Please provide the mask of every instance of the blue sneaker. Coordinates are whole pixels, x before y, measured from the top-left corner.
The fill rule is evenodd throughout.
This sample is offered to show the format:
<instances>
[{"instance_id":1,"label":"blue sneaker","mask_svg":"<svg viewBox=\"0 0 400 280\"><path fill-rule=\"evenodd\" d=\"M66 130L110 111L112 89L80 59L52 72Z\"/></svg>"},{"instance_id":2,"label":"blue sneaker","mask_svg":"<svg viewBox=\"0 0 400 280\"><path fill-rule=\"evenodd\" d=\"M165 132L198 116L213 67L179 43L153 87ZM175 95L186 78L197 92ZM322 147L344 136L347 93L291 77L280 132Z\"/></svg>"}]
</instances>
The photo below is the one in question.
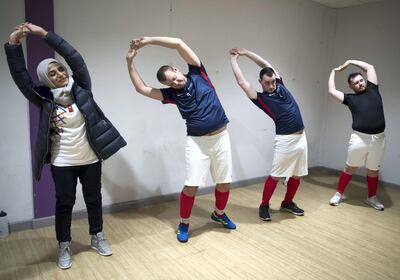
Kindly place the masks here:
<instances>
[{"instance_id":1,"label":"blue sneaker","mask_svg":"<svg viewBox=\"0 0 400 280\"><path fill-rule=\"evenodd\" d=\"M180 223L178 227L177 237L178 241L183 242L183 243L188 241L188 232L189 224L181 223Z\"/></svg>"},{"instance_id":2,"label":"blue sneaker","mask_svg":"<svg viewBox=\"0 0 400 280\"><path fill-rule=\"evenodd\" d=\"M222 224L225 228L232 229L236 229L236 225L231 221L225 213L221 217L216 215L214 211L211 216L211 219Z\"/></svg>"}]
</instances>

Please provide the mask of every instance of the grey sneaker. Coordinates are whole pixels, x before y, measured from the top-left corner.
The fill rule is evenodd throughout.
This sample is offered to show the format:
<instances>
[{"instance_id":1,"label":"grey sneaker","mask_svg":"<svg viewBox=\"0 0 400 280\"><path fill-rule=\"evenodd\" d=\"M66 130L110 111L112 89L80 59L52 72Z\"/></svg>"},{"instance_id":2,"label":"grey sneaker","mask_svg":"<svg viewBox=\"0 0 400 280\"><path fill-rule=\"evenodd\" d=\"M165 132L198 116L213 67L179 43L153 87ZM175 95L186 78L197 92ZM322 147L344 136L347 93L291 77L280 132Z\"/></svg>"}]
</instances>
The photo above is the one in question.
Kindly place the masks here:
<instances>
[{"instance_id":1,"label":"grey sneaker","mask_svg":"<svg viewBox=\"0 0 400 280\"><path fill-rule=\"evenodd\" d=\"M105 237L104 232L100 232L96 234L91 236L91 247L97 251L100 255L104 256L108 256L112 255L112 251L111 248L107 242Z\"/></svg>"},{"instance_id":2,"label":"grey sneaker","mask_svg":"<svg viewBox=\"0 0 400 280\"><path fill-rule=\"evenodd\" d=\"M338 192L336 192L332 198L330 200L330 205L334 206L338 206L339 204L342 200L342 194Z\"/></svg>"},{"instance_id":3,"label":"grey sneaker","mask_svg":"<svg viewBox=\"0 0 400 280\"><path fill-rule=\"evenodd\" d=\"M71 267L72 265L71 251L69 245L70 247L70 242L68 241L66 242L59 242L58 255L58 259L57 264L59 268L63 269L67 269Z\"/></svg>"},{"instance_id":4,"label":"grey sneaker","mask_svg":"<svg viewBox=\"0 0 400 280\"><path fill-rule=\"evenodd\" d=\"M379 201L376 196L372 196L374 197L371 197L365 200L365 203L369 205L377 210L383 211L384 209L384 205L381 203Z\"/></svg>"}]
</instances>

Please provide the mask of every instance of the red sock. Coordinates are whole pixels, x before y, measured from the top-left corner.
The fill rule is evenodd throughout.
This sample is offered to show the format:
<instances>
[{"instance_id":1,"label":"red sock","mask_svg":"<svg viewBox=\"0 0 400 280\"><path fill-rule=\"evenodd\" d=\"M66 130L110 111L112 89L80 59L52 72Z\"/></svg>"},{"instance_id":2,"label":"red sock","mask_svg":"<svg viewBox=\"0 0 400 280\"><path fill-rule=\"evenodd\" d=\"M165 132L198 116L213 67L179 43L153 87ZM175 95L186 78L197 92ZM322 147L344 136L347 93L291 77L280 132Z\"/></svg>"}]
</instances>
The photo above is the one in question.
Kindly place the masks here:
<instances>
[{"instance_id":1,"label":"red sock","mask_svg":"<svg viewBox=\"0 0 400 280\"><path fill-rule=\"evenodd\" d=\"M262 204L266 204L268 205L274 191L277 185L278 181L276 181L270 176L269 175L264 185L264 187L262 199Z\"/></svg>"},{"instance_id":2,"label":"red sock","mask_svg":"<svg viewBox=\"0 0 400 280\"><path fill-rule=\"evenodd\" d=\"M374 177L367 176L368 194L368 198L375 196L377 192L378 182L378 176Z\"/></svg>"},{"instance_id":3,"label":"red sock","mask_svg":"<svg viewBox=\"0 0 400 280\"><path fill-rule=\"evenodd\" d=\"M185 193L184 195L183 190L180 195L180 215L181 219L189 219L191 214L191 210L192 210L195 198L195 196L187 196Z\"/></svg>"},{"instance_id":4,"label":"red sock","mask_svg":"<svg viewBox=\"0 0 400 280\"><path fill-rule=\"evenodd\" d=\"M221 192L216 189L215 190L215 202L216 214L220 216L223 215L224 210L227 204L229 196L230 191L225 192Z\"/></svg>"},{"instance_id":5,"label":"red sock","mask_svg":"<svg viewBox=\"0 0 400 280\"><path fill-rule=\"evenodd\" d=\"M284 202L285 204L289 204L293 199L297 191L300 184L300 179L296 179L292 177L290 177L287 183L287 190L285 195Z\"/></svg>"},{"instance_id":6,"label":"red sock","mask_svg":"<svg viewBox=\"0 0 400 280\"><path fill-rule=\"evenodd\" d=\"M343 194L345 189L349 183L352 177L352 175L347 173L343 171L340 174L338 183L337 192Z\"/></svg>"}]
</instances>

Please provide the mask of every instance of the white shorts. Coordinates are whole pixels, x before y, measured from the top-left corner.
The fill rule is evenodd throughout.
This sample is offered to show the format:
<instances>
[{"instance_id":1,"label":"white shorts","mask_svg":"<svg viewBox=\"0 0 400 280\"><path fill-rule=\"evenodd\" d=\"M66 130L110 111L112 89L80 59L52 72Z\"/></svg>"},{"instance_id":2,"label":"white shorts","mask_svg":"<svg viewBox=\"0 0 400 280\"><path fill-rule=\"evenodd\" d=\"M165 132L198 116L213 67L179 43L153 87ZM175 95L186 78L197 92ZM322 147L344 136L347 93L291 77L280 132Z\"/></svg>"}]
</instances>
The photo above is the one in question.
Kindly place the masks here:
<instances>
[{"instance_id":1,"label":"white shorts","mask_svg":"<svg viewBox=\"0 0 400 280\"><path fill-rule=\"evenodd\" d=\"M301 134L279 135L275 135L274 152L273 158L272 169L270 175L274 177L279 177L304 176L308 174L307 145L307 141L305 131Z\"/></svg>"},{"instance_id":2,"label":"white shorts","mask_svg":"<svg viewBox=\"0 0 400 280\"><path fill-rule=\"evenodd\" d=\"M385 133L373 134L367 134L356 131L353 131L350 138L349 144L346 165L353 167L360 167L365 165L367 169L374 170L380 170L380 164L383 158L385 143Z\"/></svg>"},{"instance_id":3,"label":"white shorts","mask_svg":"<svg viewBox=\"0 0 400 280\"><path fill-rule=\"evenodd\" d=\"M205 186L209 170L215 183L230 183L232 180L232 161L230 140L227 128L221 132L217 134L209 136L202 136L198 137L192 136L187 136L186 145L186 175L185 186Z\"/></svg>"}]
</instances>

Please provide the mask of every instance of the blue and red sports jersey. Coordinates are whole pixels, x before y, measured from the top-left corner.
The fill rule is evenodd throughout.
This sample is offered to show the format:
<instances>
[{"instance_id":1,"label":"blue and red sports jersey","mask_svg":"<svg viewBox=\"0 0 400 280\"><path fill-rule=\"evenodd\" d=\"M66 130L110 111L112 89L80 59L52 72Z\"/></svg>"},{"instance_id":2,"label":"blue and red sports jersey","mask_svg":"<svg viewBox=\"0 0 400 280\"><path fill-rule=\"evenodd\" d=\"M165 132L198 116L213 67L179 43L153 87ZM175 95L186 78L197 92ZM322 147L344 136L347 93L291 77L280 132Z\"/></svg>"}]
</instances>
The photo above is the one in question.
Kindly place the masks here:
<instances>
[{"instance_id":1,"label":"blue and red sports jersey","mask_svg":"<svg viewBox=\"0 0 400 280\"><path fill-rule=\"evenodd\" d=\"M176 104L182 116L182 118L186 120L187 131L187 135L192 136L200 136L205 135L225 126L229 121L219 100L215 90L209 78L203 65L199 66L189 65L189 71L187 75L187 83L183 89L166 88L160 89L163 95L163 99L162 103L167 104L169 103Z\"/></svg>"},{"instance_id":2,"label":"blue and red sports jersey","mask_svg":"<svg viewBox=\"0 0 400 280\"><path fill-rule=\"evenodd\" d=\"M291 134L304 129L304 126L299 108L295 100L288 89L284 85L282 79L276 79L276 89L273 93L261 92L263 93L257 92L257 99L251 99L254 104L256 105L268 115L272 118L275 123L276 131L276 135L286 135Z\"/></svg>"}]
</instances>

